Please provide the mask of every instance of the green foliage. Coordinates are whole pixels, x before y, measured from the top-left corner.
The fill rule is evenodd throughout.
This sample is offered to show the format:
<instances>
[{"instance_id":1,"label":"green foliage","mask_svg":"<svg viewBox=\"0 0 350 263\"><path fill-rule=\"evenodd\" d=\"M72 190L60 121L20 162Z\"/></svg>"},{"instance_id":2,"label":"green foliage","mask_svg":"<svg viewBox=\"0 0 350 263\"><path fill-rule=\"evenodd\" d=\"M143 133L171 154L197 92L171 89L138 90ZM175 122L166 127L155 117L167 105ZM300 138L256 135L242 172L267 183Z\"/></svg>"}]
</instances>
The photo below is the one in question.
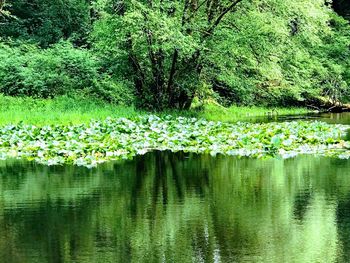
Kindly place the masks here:
<instances>
[{"instance_id":1,"label":"green foliage","mask_svg":"<svg viewBox=\"0 0 350 263\"><path fill-rule=\"evenodd\" d=\"M331 125L320 122L294 122L259 124L240 123L232 124L180 117L176 118L169 116L162 118L154 116L144 116L132 120L124 118L117 119L109 118L103 121L93 121L87 125L55 125L39 127L21 124L4 126L0 130L0 157L5 158L13 157L26 158L50 165L68 163L90 167L109 160L116 160L130 158L150 151L159 150L181 151L197 153L209 153L213 155L220 154L259 157L280 155L285 158L293 157L298 154L321 154L346 158L350 158L349 143L341 140L349 126Z\"/></svg>"},{"instance_id":2,"label":"green foliage","mask_svg":"<svg viewBox=\"0 0 350 263\"><path fill-rule=\"evenodd\" d=\"M126 1L113 7L112 1L97 1L95 9L100 11L101 19L95 23L93 38L96 49L105 60L107 65L115 74L133 81L142 105L149 108L156 107L174 107L183 108L191 102L194 96L200 97L212 89L219 95L218 99L223 104L229 105L233 103L248 105L260 104L267 105L303 105L317 103L323 97L332 102L347 101L350 81L349 74L349 50L350 40L348 23L337 15L325 4L324 0L310 1L261 0L257 1L243 1L224 15L215 27L213 20L218 19L228 5L225 1L208 1L210 8L217 4L220 8L214 13L208 12L208 5L195 1L153 1L149 2L137 1Z\"/></svg>"},{"instance_id":3,"label":"green foliage","mask_svg":"<svg viewBox=\"0 0 350 263\"><path fill-rule=\"evenodd\" d=\"M62 38L66 39L70 38L75 44L82 45L86 44L87 37L90 30L91 24L89 1L83 0L30 0L12 0L7 10L12 14L13 18L4 20L0 28L0 36L7 37L17 38L34 41L43 47L47 47L51 44L56 43Z\"/></svg>"},{"instance_id":4,"label":"green foliage","mask_svg":"<svg viewBox=\"0 0 350 263\"><path fill-rule=\"evenodd\" d=\"M98 96L106 101L131 103L133 96L137 97L136 106L154 110L175 109L189 109L194 100L203 100L209 97L224 105L300 106L343 103L349 101L350 65L350 27L348 22L333 11L332 6L338 11L343 8L343 16L347 11L347 3L341 0L332 3L324 0L234 0L203 0L150 1L136 0L117 1L113 0L69 0L39 1L15 0L10 2L1 1L0 13L0 37L4 40L22 44L0 44L0 91L10 95L26 95L44 98L74 92ZM68 39L74 46L61 41ZM30 44L34 42L44 50ZM74 48L80 45L87 49Z\"/></svg>"},{"instance_id":5,"label":"green foliage","mask_svg":"<svg viewBox=\"0 0 350 263\"><path fill-rule=\"evenodd\" d=\"M11 17L12 17L10 13L7 9L9 6L9 4L5 1L7 0L0 0L0 23L1 21L5 21L5 19L7 19Z\"/></svg>"},{"instance_id":6,"label":"green foliage","mask_svg":"<svg viewBox=\"0 0 350 263\"><path fill-rule=\"evenodd\" d=\"M325 5L323 0L315 1L305 1L265 0L246 3L246 8L240 12L236 12L226 27L217 32L217 38L213 39L212 45L213 49L208 59L209 64L214 66L208 69L208 79L212 80L214 89L221 95L221 100L225 103L280 105L303 105L311 103L322 96L326 97L335 101L346 101L349 89L349 52L350 38L348 33L350 28L346 21L336 15Z\"/></svg>"},{"instance_id":7,"label":"green foliage","mask_svg":"<svg viewBox=\"0 0 350 263\"><path fill-rule=\"evenodd\" d=\"M37 98L51 98L59 95L76 93L83 94L90 96L95 96L114 103L130 103L132 100L132 93L125 87L123 83L114 81L109 75L99 72L100 68L98 60L89 52L83 49L73 48L71 44L65 42L61 42L48 49L40 49L33 45L28 44L14 45L0 44L0 92L6 95L17 96L29 96Z\"/></svg>"},{"instance_id":8,"label":"green foliage","mask_svg":"<svg viewBox=\"0 0 350 263\"><path fill-rule=\"evenodd\" d=\"M100 11L101 19L95 23L94 38L93 38L96 49L108 60L113 59L109 64L120 63L121 67L115 68L117 73L133 82L142 107L160 109L171 108L186 109L190 107L193 99L206 86L201 77L201 71L204 66L203 59L206 55L207 49L211 49L207 41L229 13L234 12L242 0L232 1L209 1L208 5L195 1L186 1L182 0L174 1L129 1L119 2L112 8L114 1L96 1L96 9Z\"/></svg>"}]
</instances>

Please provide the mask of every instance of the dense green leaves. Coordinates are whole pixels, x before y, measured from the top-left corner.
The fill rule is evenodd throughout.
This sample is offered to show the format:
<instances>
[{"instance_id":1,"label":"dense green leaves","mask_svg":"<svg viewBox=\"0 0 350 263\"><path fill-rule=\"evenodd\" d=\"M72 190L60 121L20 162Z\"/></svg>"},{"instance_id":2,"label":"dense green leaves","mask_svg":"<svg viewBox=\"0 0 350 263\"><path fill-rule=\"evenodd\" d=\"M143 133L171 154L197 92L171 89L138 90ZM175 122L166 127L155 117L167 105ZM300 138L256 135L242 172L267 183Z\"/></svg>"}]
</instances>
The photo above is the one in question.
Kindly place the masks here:
<instances>
[{"instance_id":1,"label":"dense green leaves","mask_svg":"<svg viewBox=\"0 0 350 263\"><path fill-rule=\"evenodd\" d=\"M199 153L221 154L259 157L279 155L286 158L301 154L321 154L348 158L350 145L342 140L345 131L349 127L338 125L331 125L320 122L302 122L255 124L244 123L232 124L187 118L176 118L171 117L161 118L154 116L147 116L131 120L123 118L119 119L108 118L104 121L93 121L89 125L53 126L38 127L19 124L2 127L0 131L0 152L3 158L14 157L22 157L35 160L49 165L67 163L73 163L77 165L92 166L104 161L128 158L154 150L160 150L181 151Z\"/></svg>"},{"instance_id":2,"label":"dense green leaves","mask_svg":"<svg viewBox=\"0 0 350 263\"><path fill-rule=\"evenodd\" d=\"M242 0L232 1L221 0L217 1L206 1L202 2L182 0L172 1L130 1L122 1L115 9L109 8L113 1L97 1L96 5L101 14L101 19L95 23L94 40L96 49L113 64L113 60L121 66L114 71L122 77L131 80L143 107L156 109L173 108L185 109L190 107L194 97L199 95L205 84L204 80L201 76L202 70L205 65L204 59L208 51L212 49L208 41L221 23L224 23L226 17L240 6Z\"/></svg>"},{"instance_id":3,"label":"dense green leaves","mask_svg":"<svg viewBox=\"0 0 350 263\"><path fill-rule=\"evenodd\" d=\"M213 38L213 50L208 57L211 65L215 65L215 67L208 69L209 79L213 80L214 89L221 95L221 101L228 103L253 104L258 102L271 105L291 105L320 104L316 101L323 97L335 101L347 101L350 79L348 74L349 68L349 25L341 18L337 16L321 1L305 1L265 0L263 1L253 1L243 10L232 15L227 26L218 31L217 38Z\"/></svg>"},{"instance_id":4,"label":"dense green leaves","mask_svg":"<svg viewBox=\"0 0 350 263\"><path fill-rule=\"evenodd\" d=\"M56 43L62 38L66 39L70 38L76 45L85 45L91 25L89 1L85 0L29 0L10 0L6 10L12 14L12 18L4 20L0 27L0 36L5 37L10 37L33 41L40 44L41 46L46 47L51 44Z\"/></svg>"},{"instance_id":5,"label":"dense green leaves","mask_svg":"<svg viewBox=\"0 0 350 263\"><path fill-rule=\"evenodd\" d=\"M61 42L53 46L49 49L40 49L33 45L24 45L16 46L15 44L9 45L0 43L0 92L7 95L16 96L29 96L39 98L51 98L59 95L76 93L89 95L101 98L107 101L121 103L130 103L133 97L132 92L124 87L123 83L114 81L108 74L101 73L98 59L87 50L75 48L69 43L65 42Z\"/></svg>"},{"instance_id":6,"label":"dense green leaves","mask_svg":"<svg viewBox=\"0 0 350 263\"><path fill-rule=\"evenodd\" d=\"M97 1L97 8L100 12L102 18L95 23L93 38L96 49L105 60L115 74L133 81L142 106L150 108L175 107L184 107L189 105L193 97L214 96L209 91L214 90L222 104L235 103L249 105L260 103L267 105L318 105L327 100L333 103L348 100L349 73L349 52L350 38L348 33L350 28L345 20L336 15L323 0L312 1L261 0L257 1L241 1L228 13L217 11L211 14L207 7L218 4L218 11L229 5L224 1L170 1L125 1L116 8L111 8L113 1ZM224 14L223 18L217 26L214 21ZM185 4L193 4L197 7L193 9Z\"/></svg>"},{"instance_id":7,"label":"dense green leaves","mask_svg":"<svg viewBox=\"0 0 350 263\"><path fill-rule=\"evenodd\" d=\"M168 108L189 109L193 100L201 102L213 98L224 105L309 106L318 108L323 105L328 108L339 102L344 103L349 102L350 62L350 27L348 21L334 12L332 6L346 16L348 4L340 0L333 2L322 0L234 0L192 0L160 1L126 0L122 1L108 0L70 0L38 1L17 0L9 2L1 1L0 30L0 41L13 41L24 46L13 49L1 44L0 87L6 94L45 97L57 94L62 94L62 90L92 89L107 101L121 101L125 93L127 98L137 95L136 105L143 108L161 110ZM27 42L37 44L46 50L27 46ZM57 43L63 39L72 42L73 46ZM78 45L88 50L75 49ZM52 87L48 93L45 87Z\"/></svg>"}]
</instances>

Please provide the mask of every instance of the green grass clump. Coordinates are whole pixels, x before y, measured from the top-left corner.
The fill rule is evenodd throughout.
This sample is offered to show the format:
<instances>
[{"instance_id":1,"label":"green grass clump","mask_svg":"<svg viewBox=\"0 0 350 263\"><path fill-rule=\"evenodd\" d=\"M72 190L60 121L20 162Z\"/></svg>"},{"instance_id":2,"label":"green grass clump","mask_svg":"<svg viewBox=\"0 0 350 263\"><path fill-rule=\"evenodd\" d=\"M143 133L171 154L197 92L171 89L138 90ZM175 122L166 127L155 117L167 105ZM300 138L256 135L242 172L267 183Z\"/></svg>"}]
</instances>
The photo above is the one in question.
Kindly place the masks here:
<instances>
[{"instance_id":1,"label":"green grass clump","mask_svg":"<svg viewBox=\"0 0 350 263\"><path fill-rule=\"evenodd\" d=\"M93 119L98 120L102 120L108 117L123 117L132 118L144 114L144 112L137 110L132 106L125 106L109 104L99 100L90 98L84 98L63 96L52 99L35 99L28 97L11 97L0 95L0 125L15 124L21 122L27 124L31 124L41 126L55 124L64 124L62 125L88 123Z\"/></svg>"}]
</instances>

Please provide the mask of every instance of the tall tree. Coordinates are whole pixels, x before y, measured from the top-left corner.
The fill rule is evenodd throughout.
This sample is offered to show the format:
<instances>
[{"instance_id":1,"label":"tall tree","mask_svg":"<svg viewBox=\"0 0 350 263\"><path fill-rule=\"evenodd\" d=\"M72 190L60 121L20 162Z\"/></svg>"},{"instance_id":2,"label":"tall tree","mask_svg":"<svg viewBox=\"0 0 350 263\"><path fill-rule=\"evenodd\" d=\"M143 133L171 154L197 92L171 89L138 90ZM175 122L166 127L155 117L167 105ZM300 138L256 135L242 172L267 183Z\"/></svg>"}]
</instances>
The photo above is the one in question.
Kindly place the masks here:
<instances>
[{"instance_id":1,"label":"tall tree","mask_svg":"<svg viewBox=\"0 0 350 263\"><path fill-rule=\"evenodd\" d=\"M101 11L102 19L96 25L95 38L98 47L106 50L114 46L117 57L124 65L128 65L128 72L126 77L131 77L134 83L138 97L143 99L139 101L144 107L160 109L169 108L185 109L190 107L193 99L201 86L200 79L206 54L210 49L209 40L214 37L216 30L225 23L227 16L237 10L243 0L230 1L226 0L143 0L107 1L99 0L96 5Z\"/></svg>"}]
</instances>

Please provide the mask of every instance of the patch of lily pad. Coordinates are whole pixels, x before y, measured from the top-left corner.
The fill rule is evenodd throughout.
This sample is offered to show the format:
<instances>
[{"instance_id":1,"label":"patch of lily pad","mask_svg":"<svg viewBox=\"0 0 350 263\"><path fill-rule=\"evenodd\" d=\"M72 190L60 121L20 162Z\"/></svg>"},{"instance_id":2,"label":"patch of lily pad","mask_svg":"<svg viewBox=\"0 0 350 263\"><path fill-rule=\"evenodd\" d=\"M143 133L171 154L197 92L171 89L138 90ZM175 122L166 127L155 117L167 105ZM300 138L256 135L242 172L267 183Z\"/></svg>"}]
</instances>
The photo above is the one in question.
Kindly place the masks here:
<instances>
[{"instance_id":1,"label":"patch of lily pad","mask_svg":"<svg viewBox=\"0 0 350 263\"><path fill-rule=\"evenodd\" d=\"M115 160L126 159L155 150L163 151L167 150L175 152L180 151L199 153L219 154L263 158L269 156L287 158L302 154L314 154L345 158L350 158L350 143L344 140L344 136L349 127L344 125L333 125L320 122L295 121L291 122L258 124L248 123L238 123L234 124L209 121L203 119L187 118L180 117L176 118L170 116L162 118L153 115L136 118L132 120L124 118L108 118L103 121L93 121L89 124L62 126L64 125L55 125L39 127L21 124L4 126L0 128L0 158L24 158L48 165L71 164L92 167L103 162Z\"/></svg>"}]
</instances>

